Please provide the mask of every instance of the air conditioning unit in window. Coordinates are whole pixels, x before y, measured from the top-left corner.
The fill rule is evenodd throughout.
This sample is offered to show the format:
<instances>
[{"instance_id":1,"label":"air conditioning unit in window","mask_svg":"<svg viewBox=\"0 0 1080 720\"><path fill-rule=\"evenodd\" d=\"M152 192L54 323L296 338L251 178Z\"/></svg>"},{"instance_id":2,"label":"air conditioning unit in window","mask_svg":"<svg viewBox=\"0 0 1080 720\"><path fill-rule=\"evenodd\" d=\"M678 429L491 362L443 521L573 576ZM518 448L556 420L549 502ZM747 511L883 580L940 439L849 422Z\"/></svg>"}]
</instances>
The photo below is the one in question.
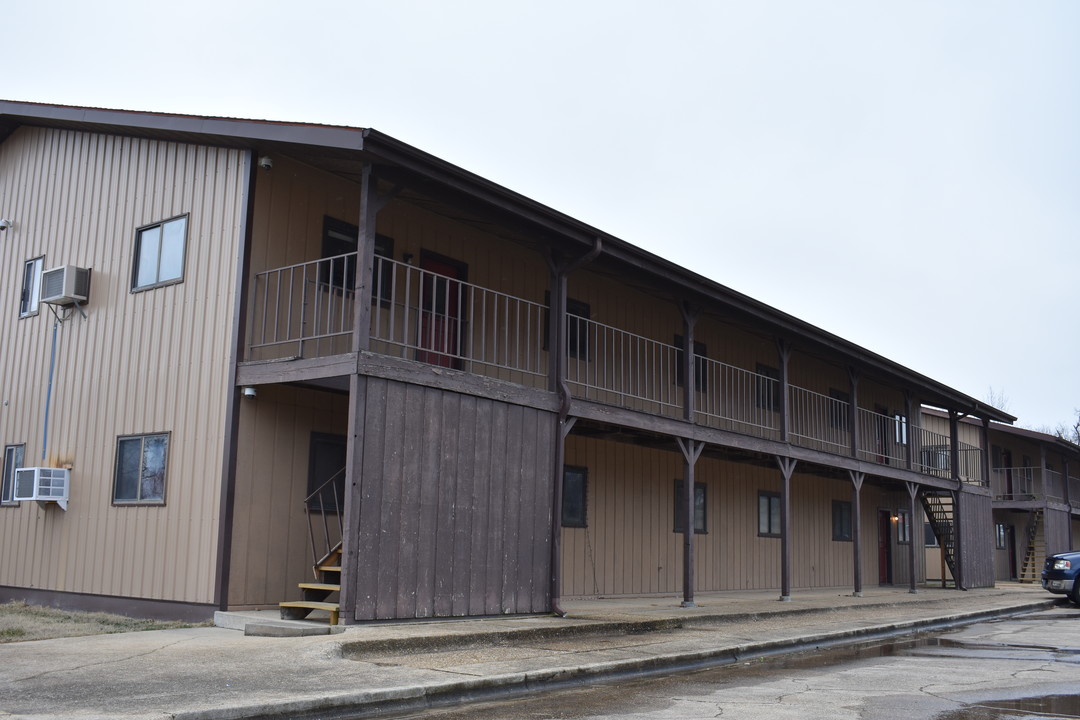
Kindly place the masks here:
<instances>
[{"instance_id":1,"label":"air conditioning unit in window","mask_svg":"<svg viewBox=\"0 0 1080 720\"><path fill-rule=\"evenodd\" d=\"M84 303L88 300L90 280L90 269L66 265L48 270L42 273L41 284L41 302L59 305L69 305L77 303Z\"/></svg>"},{"instance_id":2,"label":"air conditioning unit in window","mask_svg":"<svg viewBox=\"0 0 1080 720\"><path fill-rule=\"evenodd\" d=\"M13 490L13 501L28 501L57 502L62 509L66 510L69 491L70 470L62 468L31 467L33 468L16 468L15 473L15 480Z\"/></svg>"}]
</instances>

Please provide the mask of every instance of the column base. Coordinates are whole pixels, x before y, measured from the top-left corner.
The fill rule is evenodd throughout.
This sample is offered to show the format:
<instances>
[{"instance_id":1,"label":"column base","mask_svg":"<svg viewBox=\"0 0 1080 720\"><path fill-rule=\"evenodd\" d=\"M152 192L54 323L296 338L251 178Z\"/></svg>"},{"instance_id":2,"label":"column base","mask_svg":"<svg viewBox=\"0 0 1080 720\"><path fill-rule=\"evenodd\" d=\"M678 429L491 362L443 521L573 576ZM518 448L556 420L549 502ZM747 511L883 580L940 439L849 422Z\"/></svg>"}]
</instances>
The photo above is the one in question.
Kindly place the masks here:
<instances>
[{"instance_id":1,"label":"column base","mask_svg":"<svg viewBox=\"0 0 1080 720\"><path fill-rule=\"evenodd\" d=\"M791 597L787 595L784 595L780 596L779 601L784 602L789 602L791 601Z\"/></svg>"},{"instance_id":2,"label":"column base","mask_svg":"<svg viewBox=\"0 0 1080 720\"><path fill-rule=\"evenodd\" d=\"M864 597L864 595L862 591L858 591L853 593L853 597L860 598Z\"/></svg>"},{"instance_id":3,"label":"column base","mask_svg":"<svg viewBox=\"0 0 1080 720\"><path fill-rule=\"evenodd\" d=\"M682 601L681 603L681 607L686 608L690 608L697 607L696 603L692 601Z\"/></svg>"}]
</instances>

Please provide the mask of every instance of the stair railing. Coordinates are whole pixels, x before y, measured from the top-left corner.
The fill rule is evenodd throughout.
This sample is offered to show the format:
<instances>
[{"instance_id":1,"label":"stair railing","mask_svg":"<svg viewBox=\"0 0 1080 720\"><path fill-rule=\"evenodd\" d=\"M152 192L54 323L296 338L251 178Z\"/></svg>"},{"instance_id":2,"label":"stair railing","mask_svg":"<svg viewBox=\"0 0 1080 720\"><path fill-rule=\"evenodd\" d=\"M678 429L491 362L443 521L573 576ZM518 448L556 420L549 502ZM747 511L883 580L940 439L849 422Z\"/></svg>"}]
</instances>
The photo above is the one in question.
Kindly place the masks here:
<instances>
[{"instance_id":1,"label":"stair railing","mask_svg":"<svg viewBox=\"0 0 1080 720\"><path fill-rule=\"evenodd\" d=\"M339 500L343 495L343 487L345 472L344 466L304 499L304 505L309 534L309 545L312 555L313 567L317 566L323 558L330 554L343 536L343 509ZM320 525L326 550L320 555L316 544L316 525ZM337 539L332 539L331 530L333 522L329 519L330 514L336 516Z\"/></svg>"}]
</instances>

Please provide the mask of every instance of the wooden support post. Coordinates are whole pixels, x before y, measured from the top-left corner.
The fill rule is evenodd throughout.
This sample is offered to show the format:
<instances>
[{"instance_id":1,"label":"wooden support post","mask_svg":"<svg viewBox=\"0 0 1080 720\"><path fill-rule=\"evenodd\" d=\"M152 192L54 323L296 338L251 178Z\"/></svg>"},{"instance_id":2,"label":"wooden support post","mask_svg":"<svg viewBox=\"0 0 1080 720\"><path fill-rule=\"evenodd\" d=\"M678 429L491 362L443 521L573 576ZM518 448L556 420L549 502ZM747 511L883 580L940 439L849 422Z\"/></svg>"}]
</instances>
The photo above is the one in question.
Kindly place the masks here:
<instances>
[{"instance_id":1,"label":"wooden support post","mask_svg":"<svg viewBox=\"0 0 1080 720\"><path fill-rule=\"evenodd\" d=\"M909 496L908 525L909 575L909 593L914 594L918 592L916 586L916 565L915 538L916 500L918 493L918 484L909 481L906 484Z\"/></svg>"},{"instance_id":2,"label":"wooden support post","mask_svg":"<svg viewBox=\"0 0 1080 720\"><path fill-rule=\"evenodd\" d=\"M861 557L861 488L865 480L865 473L849 470L849 474L853 484L852 505L852 529L853 551L853 576L854 582L853 597L863 597L862 584Z\"/></svg>"},{"instance_id":3,"label":"wooden support post","mask_svg":"<svg viewBox=\"0 0 1080 720\"><path fill-rule=\"evenodd\" d=\"M907 469L913 469L914 463L914 452L915 434L913 430L915 426L913 415L914 402L913 397L910 391L905 391L904 395L905 399L905 420L906 426L904 430L906 439L905 460Z\"/></svg>"},{"instance_id":4,"label":"wooden support post","mask_svg":"<svg viewBox=\"0 0 1080 720\"><path fill-rule=\"evenodd\" d=\"M861 446L861 441L858 422L858 387L861 374L857 368L849 367L850 401L848 411L848 422L850 429L850 451L852 457L858 458L858 453Z\"/></svg>"},{"instance_id":5,"label":"wooden support post","mask_svg":"<svg viewBox=\"0 0 1080 720\"><path fill-rule=\"evenodd\" d=\"M991 487L991 462L989 432L989 419L984 417L981 422L980 431L981 457L982 464L981 473L982 483L984 487Z\"/></svg>"},{"instance_id":6,"label":"wooden support post","mask_svg":"<svg viewBox=\"0 0 1080 720\"><path fill-rule=\"evenodd\" d=\"M701 309L692 306L684 300L680 305L684 323L682 369L684 381L684 419L690 422L694 422L696 390L696 359L694 353L694 334L696 322Z\"/></svg>"},{"instance_id":7,"label":"wooden support post","mask_svg":"<svg viewBox=\"0 0 1080 720\"><path fill-rule=\"evenodd\" d=\"M960 503L963 488L959 488L951 492L953 500L953 529L955 568L954 579L956 590L966 590L964 583L964 574L965 564L963 536L963 521Z\"/></svg>"},{"instance_id":8,"label":"wooden support post","mask_svg":"<svg viewBox=\"0 0 1080 720\"><path fill-rule=\"evenodd\" d=\"M777 456L776 459L782 475L781 498L780 497L781 512L781 595L779 599L785 602L790 601L791 589L791 560L792 540L790 522L790 482L797 463L794 459Z\"/></svg>"},{"instance_id":9,"label":"wooden support post","mask_svg":"<svg viewBox=\"0 0 1080 720\"><path fill-rule=\"evenodd\" d=\"M1071 503L1071 498L1069 478L1069 463L1066 455L1062 454L1062 475L1064 486L1064 500L1066 505L1069 509L1070 519L1067 525L1067 529L1068 547L1073 548L1073 537L1071 516L1073 511Z\"/></svg>"},{"instance_id":10,"label":"wooden support post","mask_svg":"<svg viewBox=\"0 0 1080 720\"><path fill-rule=\"evenodd\" d=\"M789 372L789 363L793 349L790 343L783 339L777 339L777 345L780 362L780 386L779 390L780 398L779 406L780 412L780 442L789 442L790 424Z\"/></svg>"},{"instance_id":11,"label":"wooden support post","mask_svg":"<svg viewBox=\"0 0 1080 720\"><path fill-rule=\"evenodd\" d=\"M694 548L695 522L695 469L696 463L706 443L693 440L686 440L677 437L676 440L684 457L684 473L683 477L684 499L684 513L683 596L682 607L695 607L694 596Z\"/></svg>"},{"instance_id":12,"label":"wooden support post","mask_svg":"<svg viewBox=\"0 0 1080 720\"><path fill-rule=\"evenodd\" d=\"M565 453L565 439L577 420L569 416L571 405L571 394L566 381L567 357L567 278L570 273L596 258L602 250L602 240L597 237L591 250L573 260L563 261L552 253L548 254L547 259L551 274L549 318L549 390L557 394L559 401L556 432L553 439L554 475L552 489L550 573L550 601L552 613L561 616L566 616L561 606L561 523Z\"/></svg>"},{"instance_id":13,"label":"wooden support post","mask_svg":"<svg viewBox=\"0 0 1080 720\"><path fill-rule=\"evenodd\" d=\"M376 215L380 206L378 194L378 183L370 164L365 164L362 170L361 185L359 228L354 284L354 319L352 349L354 353L370 349L371 300L376 228Z\"/></svg>"},{"instance_id":14,"label":"wooden support post","mask_svg":"<svg viewBox=\"0 0 1080 720\"><path fill-rule=\"evenodd\" d=\"M1050 486L1050 476L1047 470L1047 456L1045 444L1040 443L1039 447L1040 457L1039 475L1042 479L1042 491L1041 496L1043 499L1044 507L1052 495L1052 489Z\"/></svg>"},{"instance_id":15,"label":"wooden support post","mask_svg":"<svg viewBox=\"0 0 1080 720\"><path fill-rule=\"evenodd\" d=\"M958 489L961 483L960 467L959 438L958 424L959 420L959 412L949 409L949 453L952 479L956 481Z\"/></svg>"}]
</instances>

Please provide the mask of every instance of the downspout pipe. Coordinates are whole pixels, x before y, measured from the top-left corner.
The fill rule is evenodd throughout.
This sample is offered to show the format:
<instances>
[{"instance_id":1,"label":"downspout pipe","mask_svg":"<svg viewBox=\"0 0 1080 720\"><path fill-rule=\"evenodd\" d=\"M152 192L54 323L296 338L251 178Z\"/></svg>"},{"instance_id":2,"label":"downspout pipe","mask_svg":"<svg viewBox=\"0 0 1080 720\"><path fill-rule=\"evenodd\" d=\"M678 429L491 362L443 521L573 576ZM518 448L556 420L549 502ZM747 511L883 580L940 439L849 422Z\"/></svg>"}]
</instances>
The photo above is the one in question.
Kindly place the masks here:
<instances>
[{"instance_id":1,"label":"downspout pipe","mask_svg":"<svg viewBox=\"0 0 1080 720\"><path fill-rule=\"evenodd\" d=\"M559 407L553 441L554 473L552 497L550 579L551 610L556 616L565 617L567 613L561 608L561 522L563 471L565 460L565 438L572 427L572 421L568 426L568 419L572 397L566 381L567 351L567 326L566 311L567 277L570 273L591 262L601 254L603 247L601 237L596 237L592 248L587 253L570 262L558 262L552 254L547 258L551 272L552 289L550 300L550 311L551 316L549 345L553 353L549 358L549 389L557 394Z\"/></svg>"}]
</instances>

